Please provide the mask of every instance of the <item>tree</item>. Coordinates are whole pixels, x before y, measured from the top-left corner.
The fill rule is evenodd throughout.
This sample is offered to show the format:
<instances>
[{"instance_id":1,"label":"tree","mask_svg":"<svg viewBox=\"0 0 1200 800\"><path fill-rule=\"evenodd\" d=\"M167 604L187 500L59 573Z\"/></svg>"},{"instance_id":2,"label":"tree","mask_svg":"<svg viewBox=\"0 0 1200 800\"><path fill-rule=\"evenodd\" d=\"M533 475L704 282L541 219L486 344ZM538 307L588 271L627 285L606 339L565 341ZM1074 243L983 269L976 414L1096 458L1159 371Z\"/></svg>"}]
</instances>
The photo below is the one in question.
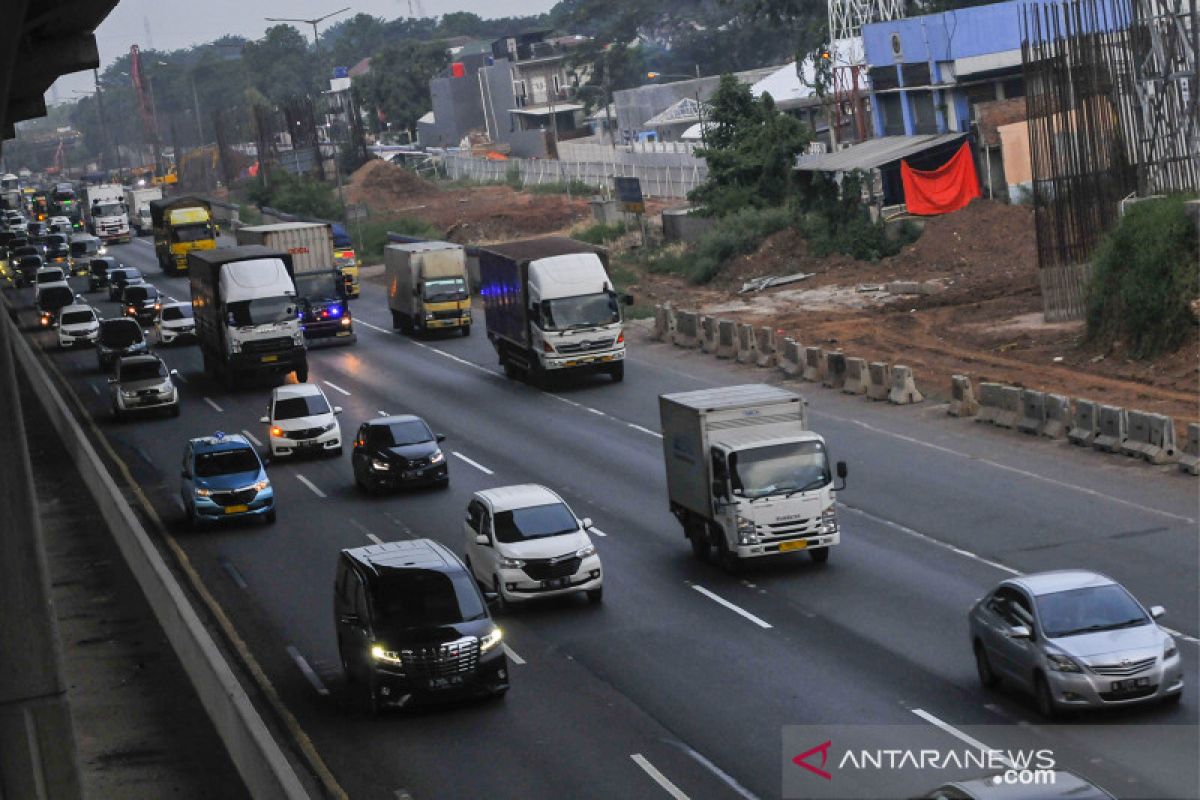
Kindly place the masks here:
<instances>
[{"instance_id":1,"label":"tree","mask_svg":"<svg viewBox=\"0 0 1200 800\"><path fill-rule=\"evenodd\" d=\"M307 42L297 29L289 25L281 24L269 28L261 40L247 43L243 51L243 60L251 85L259 91L273 103L282 103L292 99L313 95L317 88L317 73L319 66L311 56Z\"/></svg>"},{"instance_id":2,"label":"tree","mask_svg":"<svg viewBox=\"0 0 1200 800\"><path fill-rule=\"evenodd\" d=\"M363 59L380 50L387 42L387 28L384 20L364 13L360 13L350 18L330 27L321 35L322 49L331 52L332 65L351 67Z\"/></svg>"},{"instance_id":3,"label":"tree","mask_svg":"<svg viewBox=\"0 0 1200 800\"><path fill-rule=\"evenodd\" d=\"M489 35L489 23L476 14L469 12L460 12L447 13L441 17L439 26L441 34L448 37L458 36L485 37Z\"/></svg>"},{"instance_id":4,"label":"tree","mask_svg":"<svg viewBox=\"0 0 1200 800\"><path fill-rule=\"evenodd\" d=\"M429 81L440 73L450 62L443 43L404 40L388 46L372 57L370 72L355 79L355 84L361 91L365 106L374 119L414 133L417 120L430 109Z\"/></svg>"}]
</instances>

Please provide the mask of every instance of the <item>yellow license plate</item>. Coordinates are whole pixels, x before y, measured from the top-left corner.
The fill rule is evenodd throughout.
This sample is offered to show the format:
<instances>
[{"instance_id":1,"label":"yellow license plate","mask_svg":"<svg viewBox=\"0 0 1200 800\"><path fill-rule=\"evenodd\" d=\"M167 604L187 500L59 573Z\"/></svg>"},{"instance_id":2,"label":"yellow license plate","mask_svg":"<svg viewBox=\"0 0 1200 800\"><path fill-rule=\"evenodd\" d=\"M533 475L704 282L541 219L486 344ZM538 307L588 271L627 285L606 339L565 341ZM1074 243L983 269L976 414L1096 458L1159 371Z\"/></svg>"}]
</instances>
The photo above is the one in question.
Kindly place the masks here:
<instances>
[{"instance_id":1,"label":"yellow license plate","mask_svg":"<svg viewBox=\"0 0 1200 800\"><path fill-rule=\"evenodd\" d=\"M262 357L262 362L274 362L278 360L278 355L267 355Z\"/></svg>"},{"instance_id":2,"label":"yellow license plate","mask_svg":"<svg viewBox=\"0 0 1200 800\"><path fill-rule=\"evenodd\" d=\"M224 508L224 513L227 514L243 513L249 510L248 505L241 504L243 505L232 505Z\"/></svg>"},{"instance_id":3,"label":"yellow license plate","mask_svg":"<svg viewBox=\"0 0 1200 800\"><path fill-rule=\"evenodd\" d=\"M807 540L801 540L797 541L790 541L781 543L779 547L779 552L786 552L796 550L806 549L808 545Z\"/></svg>"}]
</instances>

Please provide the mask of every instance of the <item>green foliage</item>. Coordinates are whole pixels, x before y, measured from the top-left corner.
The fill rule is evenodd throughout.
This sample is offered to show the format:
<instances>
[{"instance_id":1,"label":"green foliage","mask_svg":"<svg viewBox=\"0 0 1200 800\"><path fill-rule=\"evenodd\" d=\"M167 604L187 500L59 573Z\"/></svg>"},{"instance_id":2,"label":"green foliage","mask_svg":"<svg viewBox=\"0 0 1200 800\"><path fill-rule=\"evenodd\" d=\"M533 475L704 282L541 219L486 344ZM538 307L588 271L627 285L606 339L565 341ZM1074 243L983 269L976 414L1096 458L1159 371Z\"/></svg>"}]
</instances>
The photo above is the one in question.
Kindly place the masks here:
<instances>
[{"instance_id":1,"label":"green foliage","mask_svg":"<svg viewBox=\"0 0 1200 800\"><path fill-rule=\"evenodd\" d=\"M325 219L340 219L342 210L332 188L328 183L305 176L296 176L284 171L271 172L269 183L260 179L253 179L245 191L249 199L260 207L269 207L294 214Z\"/></svg>"},{"instance_id":2,"label":"green foliage","mask_svg":"<svg viewBox=\"0 0 1200 800\"><path fill-rule=\"evenodd\" d=\"M1088 294L1087 328L1089 340L1109 344L1124 340L1134 358L1149 358L1178 348L1195 325L1188 304L1200 294L1196 263L1198 240L1195 222L1188 217L1184 206L1185 196L1176 196L1143 201L1130 206L1119 226L1105 237L1094 257L1094 271Z\"/></svg>"},{"instance_id":3,"label":"green foliage","mask_svg":"<svg viewBox=\"0 0 1200 800\"><path fill-rule=\"evenodd\" d=\"M429 81L440 73L449 63L449 57L443 43L402 40L386 46L372 57L371 68L367 74L355 79L355 85L360 89L365 106L371 113L373 119L387 122L396 128L415 132L417 120L430 108Z\"/></svg>"},{"instance_id":4,"label":"green foliage","mask_svg":"<svg viewBox=\"0 0 1200 800\"><path fill-rule=\"evenodd\" d=\"M523 190L529 193L541 195L556 194L569 194L575 197L596 195L597 187L577 179L573 179L565 182L555 182L525 185Z\"/></svg>"},{"instance_id":5,"label":"green foliage","mask_svg":"<svg viewBox=\"0 0 1200 800\"><path fill-rule=\"evenodd\" d=\"M721 269L730 258L754 252L765 238L791 224L794 214L787 208L760 208L747 207L719 219L690 249L667 249L651 257L646 267L652 272L678 274L697 284L708 283L720 274Z\"/></svg>"},{"instance_id":6,"label":"green foliage","mask_svg":"<svg viewBox=\"0 0 1200 800\"><path fill-rule=\"evenodd\" d=\"M360 13L341 22L335 29L331 26L322 37L322 49L330 52L332 65L337 66L353 67L361 60L381 50L388 41L386 23L383 19L364 13Z\"/></svg>"},{"instance_id":7,"label":"green foliage","mask_svg":"<svg viewBox=\"0 0 1200 800\"><path fill-rule=\"evenodd\" d=\"M392 232L423 238L440 239L444 233L424 220L411 217L373 219L349 227L355 242L356 252L365 263L377 263L383 261L383 252L388 242L387 233Z\"/></svg>"},{"instance_id":8,"label":"green foliage","mask_svg":"<svg viewBox=\"0 0 1200 800\"><path fill-rule=\"evenodd\" d=\"M523 180L521 174L519 165L515 163L508 166L505 176L504 184L508 186L515 191L520 191L523 187Z\"/></svg>"},{"instance_id":9,"label":"green foliage","mask_svg":"<svg viewBox=\"0 0 1200 800\"><path fill-rule=\"evenodd\" d=\"M250 84L275 105L316 94L320 65L310 54L307 42L297 29L288 24L279 24L268 29L262 39L244 45L242 58Z\"/></svg>"},{"instance_id":10,"label":"green foliage","mask_svg":"<svg viewBox=\"0 0 1200 800\"><path fill-rule=\"evenodd\" d=\"M621 222L610 224L599 222L573 232L571 236L575 239L597 245L602 245L608 242L619 238L627 232L627 226Z\"/></svg>"}]
</instances>

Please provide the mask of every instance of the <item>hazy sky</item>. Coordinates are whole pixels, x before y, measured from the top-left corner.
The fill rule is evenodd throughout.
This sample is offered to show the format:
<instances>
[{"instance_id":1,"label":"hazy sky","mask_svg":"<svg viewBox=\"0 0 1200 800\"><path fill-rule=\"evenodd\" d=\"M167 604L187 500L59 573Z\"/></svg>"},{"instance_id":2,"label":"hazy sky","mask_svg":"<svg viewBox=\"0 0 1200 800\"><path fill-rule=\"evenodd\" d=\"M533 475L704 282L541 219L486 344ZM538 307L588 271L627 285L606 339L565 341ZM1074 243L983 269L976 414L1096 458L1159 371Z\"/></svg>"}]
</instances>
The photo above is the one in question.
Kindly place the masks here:
<instances>
[{"instance_id":1,"label":"hazy sky","mask_svg":"<svg viewBox=\"0 0 1200 800\"><path fill-rule=\"evenodd\" d=\"M210 41L226 34L238 34L252 39L260 37L270 25L263 17L294 18L316 18L350 4L350 11L331 19L330 23L362 12L386 19L404 16L438 16L455 11L471 11L485 18L543 13L554 5L554 0L396 0L121 0L96 32L102 67L126 52L135 42L139 47L172 50ZM62 77L47 95L47 102L63 101L80 96L72 90L92 91L93 83L90 71ZM312 30L310 25L298 25L301 32L311 40Z\"/></svg>"}]
</instances>

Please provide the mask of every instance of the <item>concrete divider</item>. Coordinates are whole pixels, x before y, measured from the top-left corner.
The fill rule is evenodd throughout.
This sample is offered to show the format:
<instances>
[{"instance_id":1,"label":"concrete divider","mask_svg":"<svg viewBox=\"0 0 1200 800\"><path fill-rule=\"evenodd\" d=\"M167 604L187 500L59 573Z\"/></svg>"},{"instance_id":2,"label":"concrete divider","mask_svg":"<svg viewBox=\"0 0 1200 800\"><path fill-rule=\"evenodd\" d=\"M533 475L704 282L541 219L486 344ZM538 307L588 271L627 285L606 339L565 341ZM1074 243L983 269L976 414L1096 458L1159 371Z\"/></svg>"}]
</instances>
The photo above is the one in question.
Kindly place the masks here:
<instances>
[{"instance_id":1,"label":"concrete divider","mask_svg":"<svg viewBox=\"0 0 1200 800\"><path fill-rule=\"evenodd\" d=\"M117 545L179 659L251 796L258 798L306 798L310 796L304 782L255 707L206 626L193 607L181 585L171 571L35 353L14 325L11 329L14 353L41 398L66 451L63 455L75 463ZM6 317L0 317L0 324L11 324Z\"/></svg>"},{"instance_id":2,"label":"concrete divider","mask_svg":"<svg viewBox=\"0 0 1200 800\"><path fill-rule=\"evenodd\" d=\"M1179 463L1180 470L1195 475L1200 475L1200 423L1190 423L1187 430L1187 438L1182 450Z\"/></svg>"},{"instance_id":3,"label":"concrete divider","mask_svg":"<svg viewBox=\"0 0 1200 800\"><path fill-rule=\"evenodd\" d=\"M892 383L891 366L885 362L871 362L868 366L868 381L866 395L869 400L882 401L887 399L891 389Z\"/></svg>"},{"instance_id":4,"label":"concrete divider","mask_svg":"<svg viewBox=\"0 0 1200 800\"><path fill-rule=\"evenodd\" d=\"M776 330L768 326L763 326L755 329L756 359L755 364L761 368L767 368L774 367L777 361L776 342Z\"/></svg>"},{"instance_id":5,"label":"concrete divider","mask_svg":"<svg viewBox=\"0 0 1200 800\"><path fill-rule=\"evenodd\" d=\"M710 315L701 315L699 320L700 328L700 349L705 353L713 354L716 352L717 338L717 322L716 318Z\"/></svg>"},{"instance_id":6,"label":"concrete divider","mask_svg":"<svg viewBox=\"0 0 1200 800\"><path fill-rule=\"evenodd\" d=\"M843 393L859 395L866 394L869 377L867 363L864 358L852 357L845 357L845 375L842 387Z\"/></svg>"},{"instance_id":7,"label":"concrete divider","mask_svg":"<svg viewBox=\"0 0 1200 800\"><path fill-rule=\"evenodd\" d=\"M802 375L802 380L813 382L820 382L823 377L824 358L821 347L805 347L804 352L805 360Z\"/></svg>"},{"instance_id":8,"label":"concrete divider","mask_svg":"<svg viewBox=\"0 0 1200 800\"><path fill-rule=\"evenodd\" d=\"M736 351L736 324L733 320L719 319L717 323L717 340L715 354L717 358L726 359L734 358Z\"/></svg>"},{"instance_id":9,"label":"concrete divider","mask_svg":"<svg viewBox=\"0 0 1200 800\"><path fill-rule=\"evenodd\" d=\"M1021 414L1017 422L1017 429L1022 432L1033 435L1040 435L1044 428L1046 420L1046 396L1044 392L1027 389L1023 389L1020 396L1021 408Z\"/></svg>"},{"instance_id":10,"label":"concrete divider","mask_svg":"<svg viewBox=\"0 0 1200 800\"><path fill-rule=\"evenodd\" d=\"M1176 446L1173 419L1162 415L1134 410L1127 412L1127 437L1121 445L1121 452L1132 457L1138 457L1155 464L1161 464L1176 460L1180 456Z\"/></svg>"},{"instance_id":11,"label":"concrete divider","mask_svg":"<svg viewBox=\"0 0 1200 800\"><path fill-rule=\"evenodd\" d=\"M1015 429L1022 413L1021 397L1022 389L1015 386L1001 385L1000 392L1000 409L993 422L996 426L1009 429Z\"/></svg>"},{"instance_id":12,"label":"concrete divider","mask_svg":"<svg viewBox=\"0 0 1200 800\"><path fill-rule=\"evenodd\" d=\"M655 304L655 312L653 334L653 338L660 341L666 341L670 333L669 312L668 307L662 304Z\"/></svg>"},{"instance_id":13,"label":"concrete divider","mask_svg":"<svg viewBox=\"0 0 1200 800\"><path fill-rule=\"evenodd\" d=\"M980 399L978 413L975 418L975 422L994 424L1003 410L1004 396L1002 390L1005 385L995 382L980 382Z\"/></svg>"},{"instance_id":14,"label":"concrete divider","mask_svg":"<svg viewBox=\"0 0 1200 800\"><path fill-rule=\"evenodd\" d=\"M793 377L801 374L803 367L803 351L800 342L790 337L785 337L778 361L778 367L784 374Z\"/></svg>"},{"instance_id":15,"label":"concrete divider","mask_svg":"<svg viewBox=\"0 0 1200 800\"><path fill-rule=\"evenodd\" d=\"M699 344L699 331L698 316L696 312L680 310L674 312L675 324L672 339L675 345L684 348L696 348Z\"/></svg>"},{"instance_id":16,"label":"concrete divider","mask_svg":"<svg viewBox=\"0 0 1200 800\"><path fill-rule=\"evenodd\" d=\"M1102 451L1120 453L1123 442L1127 437L1127 428L1128 422L1126 409L1120 407L1105 405L1099 406L1097 434L1093 441L1093 447Z\"/></svg>"},{"instance_id":17,"label":"concrete divider","mask_svg":"<svg viewBox=\"0 0 1200 800\"><path fill-rule=\"evenodd\" d=\"M753 325L746 323L738 323L737 328L737 340L736 361L739 363L746 363L753 364L756 359L755 341Z\"/></svg>"},{"instance_id":18,"label":"concrete divider","mask_svg":"<svg viewBox=\"0 0 1200 800\"><path fill-rule=\"evenodd\" d=\"M917 389L911 368L903 365L895 365L892 369L892 383L887 398L890 403L901 405L919 403L923 401L923 396Z\"/></svg>"},{"instance_id":19,"label":"concrete divider","mask_svg":"<svg viewBox=\"0 0 1200 800\"><path fill-rule=\"evenodd\" d=\"M844 386L846 374L846 358L843 352L824 352L824 375L821 384L829 388L839 389Z\"/></svg>"},{"instance_id":20,"label":"concrete divider","mask_svg":"<svg viewBox=\"0 0 1200 800\"><path fill-rule=\"evenodd\" d=\"M952 375L951 382L951 399L947 410L948 414L958 417L964 417L973 416L979 412L980 406L975 397L971 381L968 375Z\"/></svg>"},{"instance_id":21,"label":"concrete divider","mask_svg":"<svg viewBox=\"0 0 1200 800\"><path fill-rule=\"evenodd\" d=\"M1051 438L1060 439L1064 437L1071 422L1071 400L1066 396L1057 394L1045 393L1045 422L1041 432L1043 436Z\"/></svg>"},{"instance_id":22,"label":"concrete divider","mask_svg":"<svg viewBox=\"0 0 1200 800\"><path fill-rule=\"evenodd\" d=\"M1076 399L1070 425L1067 431L1067 439L1073 444L1087 447L1092 446L1098 432L1099 418L1099 404L1093 401L1084 399Z\"/></svg>"}]
</instances>

